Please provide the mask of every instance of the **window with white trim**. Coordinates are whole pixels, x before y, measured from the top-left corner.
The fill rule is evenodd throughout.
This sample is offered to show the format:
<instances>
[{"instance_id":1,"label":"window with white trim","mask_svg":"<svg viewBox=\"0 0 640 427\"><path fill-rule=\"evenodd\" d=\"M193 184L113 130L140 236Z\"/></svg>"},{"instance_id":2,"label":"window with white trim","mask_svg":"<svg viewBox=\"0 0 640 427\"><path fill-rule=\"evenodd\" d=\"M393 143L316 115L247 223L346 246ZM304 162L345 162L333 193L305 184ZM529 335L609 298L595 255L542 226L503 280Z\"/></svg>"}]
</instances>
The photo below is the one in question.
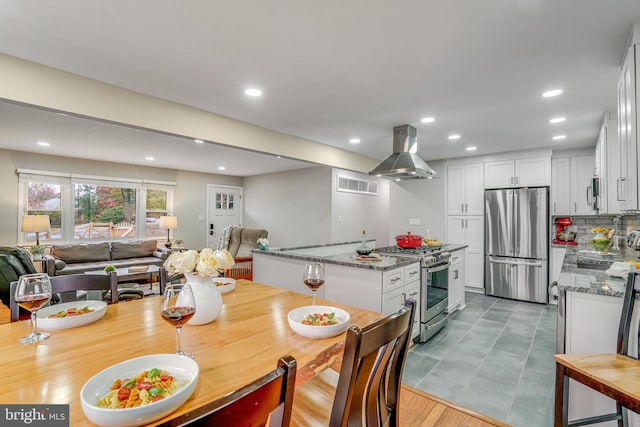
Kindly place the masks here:
<instances>
[{"instance_id":1,"label":"window with white trim","mask_svg":"<svg viewBox=\"0 0 640 427\"><path fill-rule=\"evenodd\" d=\"M41 244L56 240L69 241L77 241L137 238L163 236L167 230L159 230L159 217L171 213L175 183L149 182L116 178L84 176L68 174L29 173L18 170L20 186L20 216L27 214L46 214L50 216L51 228L50 233L40 233ZM19 241L24 244L35 242L35 233L20 233ZM137 218L145 218L144 226L140 226Z\"/></svg>"}]
</instances>

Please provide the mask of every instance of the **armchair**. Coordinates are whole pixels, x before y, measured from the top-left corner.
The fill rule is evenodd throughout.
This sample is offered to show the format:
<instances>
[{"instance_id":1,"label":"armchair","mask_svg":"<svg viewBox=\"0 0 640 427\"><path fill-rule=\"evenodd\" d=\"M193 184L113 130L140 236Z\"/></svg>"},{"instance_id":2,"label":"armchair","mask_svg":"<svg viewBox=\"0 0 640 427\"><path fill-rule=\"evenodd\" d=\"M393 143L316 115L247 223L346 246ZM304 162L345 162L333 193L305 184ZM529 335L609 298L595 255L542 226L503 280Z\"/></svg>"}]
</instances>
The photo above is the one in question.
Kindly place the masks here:
<instances>
[{"instance_id":1,"label":"armchair","mask_svg":"<svg viewBox=\"0 0 640 427\"><path fill-rule=\"evenodd\" d=\"M268 238L268 231L263 229L238 227L234 227L230 230L228 245L221 245L221 249L225 249L229 251L234 258L235 264L233 267L225 272L225 276L237 279L245 279L252 280L252 271L253 263L252 250L258 248L257 240L260 238Z\"/></svg>"},{"instance_id":2,"label":"armchair","mask_svg":"<svg viewBox=\"0 0 640 427\"><path fill-rule=\"evenodd\" d=\"M32 261L29 252L19 247L12 247L0 246L0 299L8 308L10 303L10 283L18 280L21 275L36 273L36 269Z\"/></svg>"}]
</instances>

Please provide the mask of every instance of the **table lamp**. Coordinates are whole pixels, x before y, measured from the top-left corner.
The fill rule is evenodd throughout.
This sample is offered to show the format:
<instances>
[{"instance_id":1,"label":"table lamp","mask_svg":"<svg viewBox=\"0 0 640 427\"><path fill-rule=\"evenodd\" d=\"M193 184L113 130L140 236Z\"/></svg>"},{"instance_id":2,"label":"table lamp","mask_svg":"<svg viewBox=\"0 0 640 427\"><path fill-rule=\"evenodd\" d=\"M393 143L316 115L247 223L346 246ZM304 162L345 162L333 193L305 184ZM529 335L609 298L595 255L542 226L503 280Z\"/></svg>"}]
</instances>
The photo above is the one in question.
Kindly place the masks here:
<instances>
[{"instance_id":1,"label":"table lamp","mask_svg":"<svg viewBox=\"0 0 640 427\"><path fill-rule=\"evenodd\" d=\"M160 221L159 228L167 228L167 241L164 246L171 249L172 244L170 240L170 230L177 228L177 216L160 216Z\"/></svg>"},{"instance_id":2,"label":"table lamp","mask_svg":"<svg viewBox=\"0 0 640 427\"><path fill-rule=\"evenodd\" d=\"M36 238L36 245L40 245L39 240L39 232L50 231L50 219L48 215L22 215L21 230L23 232L35 232Z\"/></svg>"}]
</instances>

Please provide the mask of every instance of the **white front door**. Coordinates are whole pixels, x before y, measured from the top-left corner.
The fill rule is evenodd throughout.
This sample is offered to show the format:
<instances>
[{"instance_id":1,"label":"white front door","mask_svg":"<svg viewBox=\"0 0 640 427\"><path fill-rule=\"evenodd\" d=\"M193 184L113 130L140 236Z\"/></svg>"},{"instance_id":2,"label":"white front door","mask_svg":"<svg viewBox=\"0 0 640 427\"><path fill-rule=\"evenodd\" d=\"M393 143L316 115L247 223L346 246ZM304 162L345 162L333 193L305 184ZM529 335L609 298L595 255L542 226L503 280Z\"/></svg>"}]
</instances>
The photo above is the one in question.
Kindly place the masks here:
<instances>
[{"instance_id":1,"label":"white front door","mask_svg":"<svg viewBox=\"0 0 640 427\"><path fill-rule=\"evenodd\" d=\"M207 246L214 249L217 248L222 230L230 225L242 226L242 214L243 210L242 197L242 187L212 185L208 185L208 200L207 223Z\"/></svg>"}]
</instances>

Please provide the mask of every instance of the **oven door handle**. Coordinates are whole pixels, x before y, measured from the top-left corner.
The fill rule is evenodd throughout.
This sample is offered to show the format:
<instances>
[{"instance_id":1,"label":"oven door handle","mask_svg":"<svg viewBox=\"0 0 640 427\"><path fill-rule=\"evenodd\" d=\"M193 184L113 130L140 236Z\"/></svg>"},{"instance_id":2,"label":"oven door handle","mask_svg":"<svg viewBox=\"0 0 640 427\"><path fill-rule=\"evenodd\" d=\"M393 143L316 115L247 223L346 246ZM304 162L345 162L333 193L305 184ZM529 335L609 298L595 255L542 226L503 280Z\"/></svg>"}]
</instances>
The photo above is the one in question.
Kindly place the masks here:
<instances>
[{"instance_id":1,"label":"oven door handle","mask_svg":"<svg viewBox=\"0 0 640 427\"><path fill-rule=\"evenodd\" d=\"M434 273L442 271L448 269L451 263L449 262L447 262L447 263L433 267L427 267L428 274L429 273Z\"/></svg>"}]
</instances>

